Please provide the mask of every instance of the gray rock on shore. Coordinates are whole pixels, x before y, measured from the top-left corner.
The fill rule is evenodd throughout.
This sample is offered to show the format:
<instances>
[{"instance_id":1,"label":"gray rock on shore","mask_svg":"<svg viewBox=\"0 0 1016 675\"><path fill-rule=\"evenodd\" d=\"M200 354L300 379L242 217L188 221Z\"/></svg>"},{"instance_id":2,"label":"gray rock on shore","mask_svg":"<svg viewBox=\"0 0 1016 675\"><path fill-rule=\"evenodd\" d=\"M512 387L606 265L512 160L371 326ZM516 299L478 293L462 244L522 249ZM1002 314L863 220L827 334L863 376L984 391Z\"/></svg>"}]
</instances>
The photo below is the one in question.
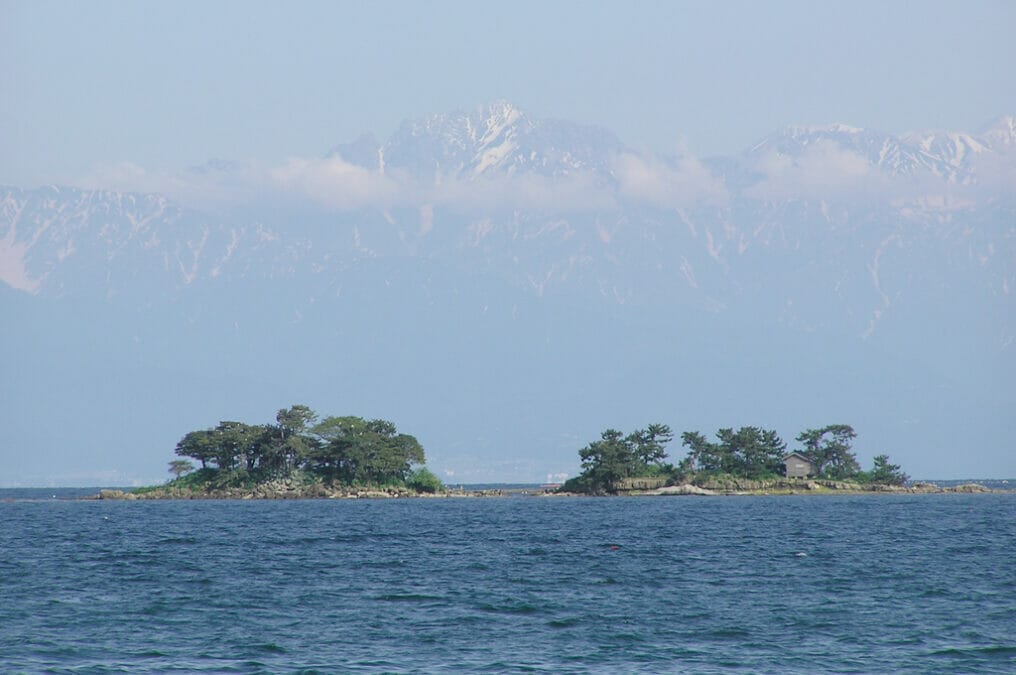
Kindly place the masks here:
<instances>
[{"instance_id":1,"label":"gray rock on shore","mask_svg":"<svg viewBox=\"0 0 1016 675\"><path fill-rule=\"evenodd\" d=\"M683 484L681 485L671 486L658 488L647 492L644 494L656 496L685 495L710 496L716 496L718 492L689 484Z\"/></svg>"}]
</instances>

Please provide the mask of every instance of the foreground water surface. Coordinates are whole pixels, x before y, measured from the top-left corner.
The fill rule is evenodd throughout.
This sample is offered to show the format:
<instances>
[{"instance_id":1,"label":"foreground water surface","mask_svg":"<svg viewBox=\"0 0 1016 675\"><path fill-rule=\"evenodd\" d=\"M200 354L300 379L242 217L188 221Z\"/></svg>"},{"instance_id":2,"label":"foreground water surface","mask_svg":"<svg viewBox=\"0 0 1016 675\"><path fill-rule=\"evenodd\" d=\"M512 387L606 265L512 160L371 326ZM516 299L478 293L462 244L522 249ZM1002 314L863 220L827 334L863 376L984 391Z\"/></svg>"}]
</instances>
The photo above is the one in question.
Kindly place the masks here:
<instances>
[{"instance_id":1,"label":"foreground water surface","mask_svg":"<svg viewBox=\"0 0 1016 675\"><path fill-rule=\"evenodd\" d=\"M273 672L400 671L713 672L723 670L802 672L1015 672L1016 663L1016 494L815 497L665 498L516 498L352 501L116 502L17 499L0 503L0 672Z\"/></svg>"}]
</instances>

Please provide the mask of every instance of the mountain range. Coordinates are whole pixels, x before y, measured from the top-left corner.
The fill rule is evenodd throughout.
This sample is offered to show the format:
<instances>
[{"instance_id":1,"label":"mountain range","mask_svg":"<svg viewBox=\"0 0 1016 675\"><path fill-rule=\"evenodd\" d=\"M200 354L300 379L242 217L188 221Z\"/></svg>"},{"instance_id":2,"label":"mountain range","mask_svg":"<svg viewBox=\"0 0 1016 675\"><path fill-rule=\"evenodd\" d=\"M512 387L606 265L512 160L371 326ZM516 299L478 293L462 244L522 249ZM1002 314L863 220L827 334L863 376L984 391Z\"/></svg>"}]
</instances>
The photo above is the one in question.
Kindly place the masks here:
<instances>
[{"instance_id":1,"label":"mountain range","mask_svg":"<svg viewBox=\"0 0 1016 675\"><path fill-rule=\"evenodd\" d=\"M276 165L218 160L176 173L138 171L103 186L0 187L0 297L8 326L0 345L6 355L2 448L11 483L150 481L185 431L229 418L261 422L283 406L302 402L324 411L390 418L421 438L434 466L451 481L534 480L576 471L577 450L604 428L664 421L681 430L752 424L774 426L789 440L805 427L845 421L859 428L859 457L887 452L915 474L965 476L966 460L988 447L978 474L1016 473L1011 445L1016 326L1016 120L1003 116L976 133L933 131L893 135L840 124L784 128L735 156L702 158L633 150L606 129L532 117L503 100L481 108L407 121L384 143L368 134L321 154ZM21 449L62 447L81 447L82 464L55 471Z\"/></svg>"}]
</instances>

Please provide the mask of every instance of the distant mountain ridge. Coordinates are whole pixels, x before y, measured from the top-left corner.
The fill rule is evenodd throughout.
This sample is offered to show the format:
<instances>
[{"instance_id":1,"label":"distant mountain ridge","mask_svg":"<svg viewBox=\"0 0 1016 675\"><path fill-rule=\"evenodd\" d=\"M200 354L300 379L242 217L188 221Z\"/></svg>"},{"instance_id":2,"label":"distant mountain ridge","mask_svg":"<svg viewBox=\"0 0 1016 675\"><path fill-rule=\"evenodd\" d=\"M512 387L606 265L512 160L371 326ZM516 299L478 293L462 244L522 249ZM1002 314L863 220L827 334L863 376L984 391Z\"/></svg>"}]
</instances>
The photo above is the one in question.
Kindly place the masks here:
<instances>
[{"instance_id":1,"label":"distant mountain ridge","mask_svg":"<svg viewBox=\"0 0 1016 675\"><path fill-rule=\"evenodd\" d=\"M530 172L551 176L586 170L612 175L612 160L618 153L635 153L608 130L561 120L534 119L507 101L501 101L472 111L437 114L406 122L383 145L367 134L352 143L336 146L327 154L369 169L405 169L417 175L480 176L500 172L510 174ZM739 159L747 163L767 152L791 157L800 155L809 146L825 141L864 157L870 164L894 175L912 175L923 170L951 181L970 179L970 159L984 153L1009 154L1016 143L1016 118L1002 115L975 134L953 131L918 131L899 136L838 123L822 126L788 126L747 149Z\"/></svg>"},{"instance_id":2,"label":"distant mountain ridge","mask_svg":"<svg viewBox=\"0 0 1016 675\"><path fill-rule=\"evenodd\" d=\"M340 289L345 271L376 259L413 259L499 280L531 294L578 293L619 303L689 305L721 312L764 290L786 322L820 326L831 297L851 334L869 335L931 265L986 302L1012 307L1016 254L1014 193L977 193L985 169L1016 167L1014 118L1002 117L979 134L928 132L897 137L842 125L785 128L735 157L706 160L639 156L607 131L563 121L536 120L504 101L471 111L434 115L406 123L383 145L366 136L335 148L326 156L359 167L378 180L393 174L415 176L412 187L457 185L453 201L358 208L337 213L313 208L250 215L183 208L164 196L62 187L0 189L0 277L8 286L34 294L104 296L127 292L169 297L210 280L256 278L315 286ZM462 211L454 200L504 192L512 188L542 196L537 206L480 203ZM584 211L554 203L574 176L592 177L578 188L578 198L605 199L606 206ZM1011 344L1016 329L1011 318L1002 320L1000 344ZM701 200L695 190L707 181L719 198ZM206 171L233 174L239 166L219 161ZM810 275L807 283L785 276L789 268Z\"/></svg>"},{"instance_id":3,"label":"distant mountain ridge","mask_svg":"<svg viewBox=\"0 0 1016 675\"><path fill-rule=\"evenodd\" d=\"M363 136L352 144L337 146L328 154L370 169L388 170L399 169L421 176L461 176L478 177L497 173L512 174L530 172L547 176L558 176L577 171L596 171L609 173L611 157L623 149L621 142L611 133L600 128L580 125L565 121L533 119L509 102L501 101L470 112L457 112L433 115L404 123L386 143L378 144L369 136Z\"/></svg>"},{"instance_id":4,"label":"distant mountain ridge","mask_svg":"<svg viewBox=\"0 0 1016 675\"><path fill-rule=\"evenodd\" d=\"M911 132L898 137L879 132L837 124L820 127L791 127L762 141L751 149L748 154L755 155L771 149L782 155L799 155L811 144L827 142L853 152L867 160L870 165L886 171L890 175L912 175L925 171L951 182L967 182L975 178L970 159L982 154L1008 154L1012 149L1016 136L1013 117L1005 116L997 119L979 134L973 135L964 132L942 131Z\"/></svg>"}]
</instances>

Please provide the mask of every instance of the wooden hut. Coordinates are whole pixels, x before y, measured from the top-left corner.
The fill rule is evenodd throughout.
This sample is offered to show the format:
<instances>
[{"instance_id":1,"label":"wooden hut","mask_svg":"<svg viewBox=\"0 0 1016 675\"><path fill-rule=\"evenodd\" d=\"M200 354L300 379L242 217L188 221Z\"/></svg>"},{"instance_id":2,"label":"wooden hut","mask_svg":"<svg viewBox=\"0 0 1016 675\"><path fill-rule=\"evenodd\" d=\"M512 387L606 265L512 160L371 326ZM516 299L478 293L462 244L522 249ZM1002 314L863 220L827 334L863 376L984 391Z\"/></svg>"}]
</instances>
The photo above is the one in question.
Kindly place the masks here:
<instances>
[{"instance_id":1,"label":"wooden hut","mask_svg":"<svg viewBox=\"0 0 1016 675\"><path fill-rule=\"evenodd\" d=\"M795 452L784 457L785 470L785 474L788 479L805 479L815 474L815 468L813 463L805 456Z\"/></svg>"}]
</instances>

